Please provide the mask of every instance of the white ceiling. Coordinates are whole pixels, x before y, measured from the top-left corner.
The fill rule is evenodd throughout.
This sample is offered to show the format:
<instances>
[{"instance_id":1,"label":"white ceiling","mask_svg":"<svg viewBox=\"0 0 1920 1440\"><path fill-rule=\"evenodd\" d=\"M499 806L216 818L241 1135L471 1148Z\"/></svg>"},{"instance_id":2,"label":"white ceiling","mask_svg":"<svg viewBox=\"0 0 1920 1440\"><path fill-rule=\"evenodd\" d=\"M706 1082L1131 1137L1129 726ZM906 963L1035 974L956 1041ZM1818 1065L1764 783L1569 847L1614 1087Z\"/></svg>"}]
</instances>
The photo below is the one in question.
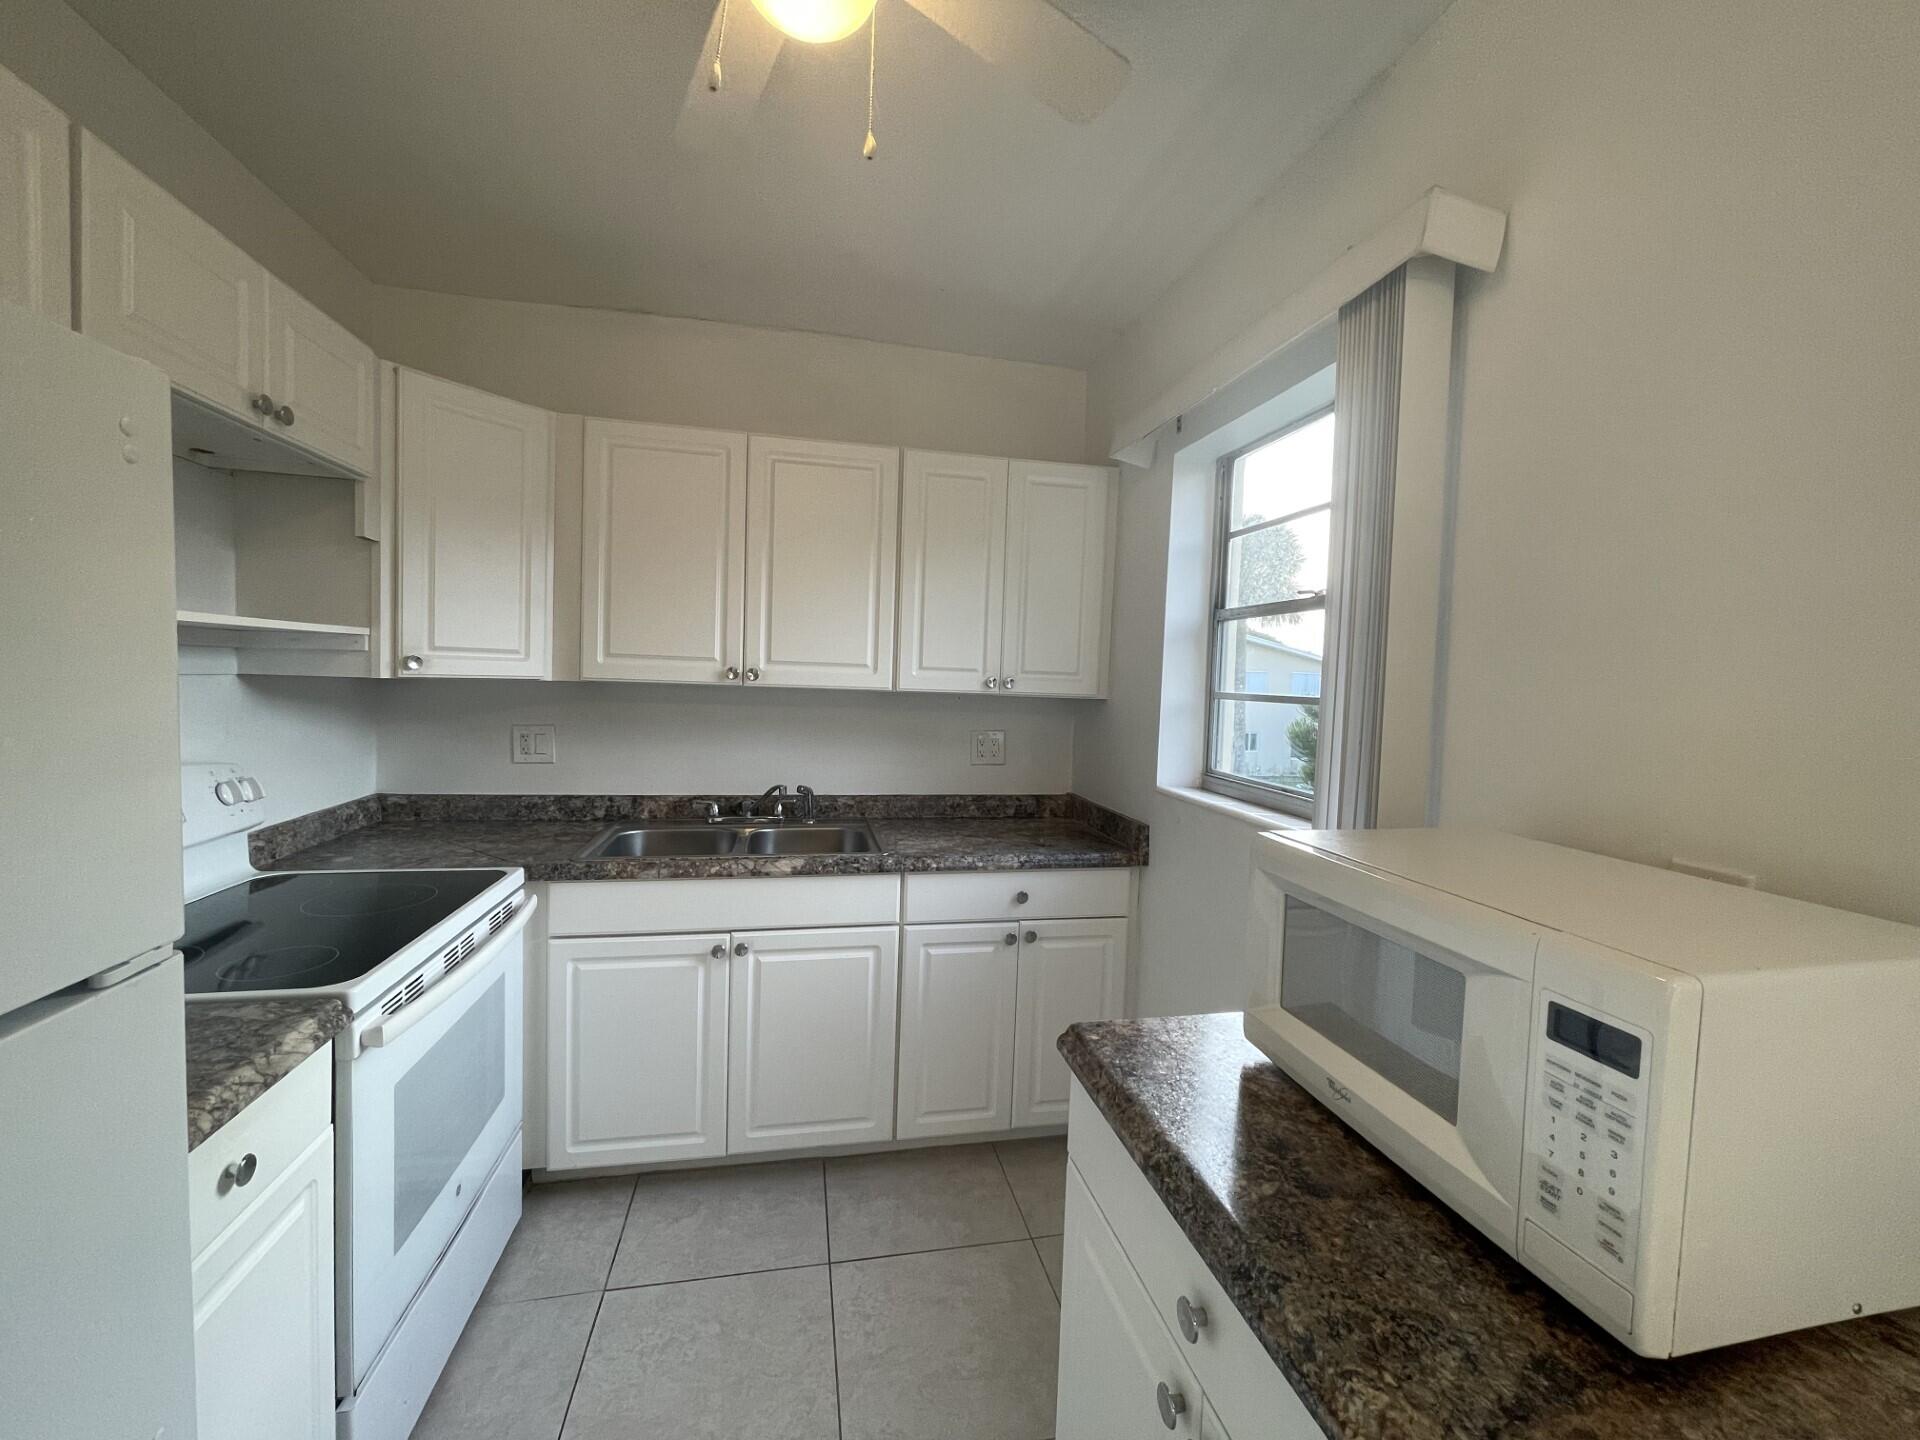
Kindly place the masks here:
<instances>
[{"instance_id":1,"label":"white ceiling","mask_svg":"<svg viewBox=\"0 0 1920 1440\"><path fill-rule=\"evenodd\" d=\"M861 161L867 58L864 33L832 47L785 46L747 137L729 152L700 156L676 147L671 134L712 15L712 0L168 0L68 0L81 14L376 282L459 294L624 309L865 337L963 352L1087 366L1445 9L1446 0L1069 0L1060 6L1132 61L1132 78L1112 108L1087 126L1063 121L898 0L880 0L878 159ZM744 0L734 0L731 24L763 23Z\"/></svg>"}]
</instances>

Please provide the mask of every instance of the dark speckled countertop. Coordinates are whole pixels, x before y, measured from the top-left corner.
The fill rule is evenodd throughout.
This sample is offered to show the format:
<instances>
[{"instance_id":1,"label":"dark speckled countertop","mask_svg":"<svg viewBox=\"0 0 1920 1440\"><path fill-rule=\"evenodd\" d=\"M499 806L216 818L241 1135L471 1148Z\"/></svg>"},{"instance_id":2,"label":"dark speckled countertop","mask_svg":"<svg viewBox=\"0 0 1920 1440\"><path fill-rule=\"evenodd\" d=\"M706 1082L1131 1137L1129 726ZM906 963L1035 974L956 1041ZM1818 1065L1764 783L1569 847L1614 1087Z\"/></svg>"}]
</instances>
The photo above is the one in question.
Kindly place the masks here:
<instances>
[{"instance_id":1,"label":"dark speckled countertop","mask_svg":"<svg viewBox=\"0 0 1920 1440\"><path fill-rule=\"evenodd\" d=\"M1421 1440L1425 1437L1554 1437L1559 1440L1800 1440L1920 1436L1920 1309L1867 1318L1667 1361L1642 1360L1601 1332L1333 1117L1244 1039L1238 1012L1219 1015L1078 1025L1062 1036L1059 1050L1170 1212L1329 1436Z\"/></svg>"},{"instance_id":2,"label":"dark speckled countertop","mask_svg":"<svg viewBox=\"0 0 1920 1440\"><path fill-rule=\"evenodd\" d=\"M343 1030L351 1019L344 1003L336 997L314 997L190 1002L185 1006L188 1138L190 1152Z\"/></svg>"},{"instance_id":3,"label":"dark speckled countertop","mask_svg":"<svg viewBox=\"0 0 1920 1440\"><path fill-rule=\"evenodd\" d=\"M861 855L579 858L608 827L631 820L684 818L696 825L706 797L582 796L373 796L257 831L252 838L252 861L260 869L417 868L503 864L522 866L529 882L1126 867L1147 863L1147 827L1075 796L819 796L821 820L857 817L869 821L880 851ZM733 797L714 797L731 813L739 802Z\"/></svg>"}]
</instances>

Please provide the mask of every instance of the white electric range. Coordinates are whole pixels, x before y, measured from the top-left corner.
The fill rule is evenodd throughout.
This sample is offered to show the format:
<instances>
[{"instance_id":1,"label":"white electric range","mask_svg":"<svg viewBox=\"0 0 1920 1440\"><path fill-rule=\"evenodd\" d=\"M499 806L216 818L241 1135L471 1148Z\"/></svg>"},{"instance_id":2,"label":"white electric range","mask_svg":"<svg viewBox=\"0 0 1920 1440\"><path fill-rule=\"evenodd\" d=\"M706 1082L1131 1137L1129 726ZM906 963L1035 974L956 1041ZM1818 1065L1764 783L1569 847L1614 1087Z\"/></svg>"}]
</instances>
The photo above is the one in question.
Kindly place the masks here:
<instances>
[{"instance_id":1,"label":"white electric range","mask_svg":"<svg viewBox=\"0 0 1920 1440\"><path fill-rule=\"evenodd\" d=\"M354 1017L335 1041L336 1217L336 1380L339 1440L405 1440L520 1215L523 930L536 904L518 867L254 872L246 860L246 832L256 822L259 785L230 765L183 766L188 901L182 951L189 1004L293 996L337 995Z\"/></svg>"}]
</instances>

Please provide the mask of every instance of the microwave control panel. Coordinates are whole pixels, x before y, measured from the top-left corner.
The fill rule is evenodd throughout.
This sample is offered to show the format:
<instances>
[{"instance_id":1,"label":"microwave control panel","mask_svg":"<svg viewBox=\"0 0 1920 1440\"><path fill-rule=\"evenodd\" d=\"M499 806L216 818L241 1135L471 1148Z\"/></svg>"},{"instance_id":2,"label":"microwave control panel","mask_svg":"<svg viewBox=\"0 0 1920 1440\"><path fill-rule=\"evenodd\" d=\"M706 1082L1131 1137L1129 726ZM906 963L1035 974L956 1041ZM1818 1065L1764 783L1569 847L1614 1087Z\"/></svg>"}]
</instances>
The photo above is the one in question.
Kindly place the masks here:
<instances>
[{"instance_id":1,"label":"microwave control panel","mask_svg":"<svg viewBox=\"0 0 1920 1440\"><path fill-rule=\"evenodd\" d=\"M1633 1289L1640 1210L1642 1160L1650 1085L1651 1037L1644 1031L1568 999L1547 992L1537 1022L1541 1028L1536 1071L1529 1077L1526 1160L1521 1212L1625 1289Z\"/></svg>"}]
</instances>

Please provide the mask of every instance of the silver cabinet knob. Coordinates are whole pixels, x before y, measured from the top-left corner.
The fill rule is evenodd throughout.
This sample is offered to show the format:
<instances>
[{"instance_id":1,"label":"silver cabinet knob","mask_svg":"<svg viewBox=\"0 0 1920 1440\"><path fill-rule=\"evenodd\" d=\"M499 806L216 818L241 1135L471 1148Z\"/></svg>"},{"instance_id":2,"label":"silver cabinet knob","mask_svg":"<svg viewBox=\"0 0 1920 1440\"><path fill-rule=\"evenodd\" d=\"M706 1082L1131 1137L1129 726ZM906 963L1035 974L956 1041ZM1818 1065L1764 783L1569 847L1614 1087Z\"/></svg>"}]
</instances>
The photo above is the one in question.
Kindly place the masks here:
<instances>
[{"instance_id":1,"label":"silver cabinet knob","mask_svg":"<svg viewBox=\"0 0 1920 1440\"><path fill-rule=\"evenodd\" d=\"M1165 1427L1171 1431L1178 1427L1179 1419L1186 1411L1188 1407L1183 1393L1170 1387L1166 1382L1162 1382L1157 1386L1156 1398L1160 1417Z\"/></svg>"},{"instance_id":2,"label":"silver cabinet knob","mask_svg":"<svg viewBox=\"0 0 1920 1440\"><path fill-rule=\"evenodd\" d=\"M1028 892L1023 890L1016 893L1013 901L1017 904L1023 905L1029 902L1030 897Z\"/></svg>"},{"instance_id":3,"label":"silver cabinet knob","mask_svg":"<svg viewBox=\"0 0 1920 1440\"><path fill-rule=\"evenodd\" d=\"M759 669L755 667L748 667L745 672L745 679L749 682L758 682L761 677L761 673Z\"/></svg>"},{"instance_id":4,"label":"silver cabinet knob","mask_svg":"<svg viewBox=\"0 0 1920 1440\"><path fill-rule=\"evenodd\" d=\"M278 423L290 427L295 423L295 415L290 405L282 404L272 412L273 417Z\"/></svg>"},{"instance_id":5,"label":"silver cabinet knob","mask_svg":"<svg viewBox=\"0 0 1920 1440\"><path fill-rule=\"evenodd\" d=\"M1002 684L1002 689L1011 690L1015 688L1015 677L1009 676L1003 679Z\"/></svg>"},{"instance_id":6,"label":"silver cabinet knob","mask_svg":"<svg viewBox=\"0 0 1920 1440\"><path fill-rule=\"evenodd\" d=\"M733 955L740 957L744 957L749 954L750 948L746 942L737 942L733 948Z\"/></svg>"},{"instance_id":7,"label":"silver cabinet knob","mask_svg":"<svg viewBox=\"0 0 1920 1440\"><path fill-rule=\"evenodd\" d=\"M1008 946L1012 946L1016 945L1018 941L1018 935L1014 932L1007 932L1004 938L1004 943Z\"/></svg>"},{"instance_id":8,"label":"silver cabinet knob","mask_svg":"<svg viewBox=\"0 0 1920 1440\"><path fill-rule=\"evenodd\" d=\"M987 676L984 682L985 688L991 690L999 688L1000 681L998 677L992 676Z\"/></svg>"},{"instance_id":9,"label":"silver cabinet knob","mask_svg":"<svg viewBox=\"0 0 1920 1440\"><path fill-rule=\"evenodd\" d=\"M1024 941L1028 944L1033 944L1037 942L1037 932L1029 928L1024 935Z\"/></svg>"},{"instance_id":10,"label":"silver cabinet knob","mask_svg":"<svg viewBox=\"0 0 1920 1440\"><path fill-rule=\"evenodd\" d=\"M256 1154L248 1152L242 1158L227 1165L222 1173L222 1177L228 1189L244 1187L254 1178L258 1163Z\"/></svg>"},{"instance_id":11,"label":"silver cabinet knob","mask_svg":"<svg viewBox=\"0 0 1920 1440\"><path fill-rule=\"evenodd\" d=\"M1176 1304L1176 1318L1183 1337L1190 1344L1197 1344L1202 1330L1208 1326L1208 1313L1206 1307L1193 1305L1185 1295L1180 1295Z\"/></svg>"},{"instance_id":12,"label":"silver cabinet knob","mask_svg":"<svg viewBox=\"0 0 1920 1440\"><path fill-rule=\"evenodd\" d=\"M412 673L422 671L424 662L418 654L409 654L402 657L402 669L407 672Z\"/></svg>"},{"instance_id":13,"label":"silver cabinet knob","mask_svg":"<svg viewBox=\"0 0 1920 1440\"><path fill-rule=\"evenodd\" d=\"M251 408L257 413L263 416L272 416L276 408L271 396L263 392L254 396L251 402Z\"/></svg>"},{"instance_id":14,"label":"silver cabinet knob","mask_svg":"<svg viewBox=\"0 0 1920 1440\"><path fill-rule=\"evenodd\" d=\"M741 677L741 670L736 666L728 666L724 672L726 681L738 681Z\"/></svg>"},{"instance_id":15,"label":"silver cabinet knob","mask_svg":"<svg viewBox=\"0 0 1920 1440\"><path fill-rule=\"evenodd\" d=\"M726 947L724 943L717 943L710 949L710 954L711 958L718 959L723 958L726 953Z\"/></svg>"}]
</instances>

